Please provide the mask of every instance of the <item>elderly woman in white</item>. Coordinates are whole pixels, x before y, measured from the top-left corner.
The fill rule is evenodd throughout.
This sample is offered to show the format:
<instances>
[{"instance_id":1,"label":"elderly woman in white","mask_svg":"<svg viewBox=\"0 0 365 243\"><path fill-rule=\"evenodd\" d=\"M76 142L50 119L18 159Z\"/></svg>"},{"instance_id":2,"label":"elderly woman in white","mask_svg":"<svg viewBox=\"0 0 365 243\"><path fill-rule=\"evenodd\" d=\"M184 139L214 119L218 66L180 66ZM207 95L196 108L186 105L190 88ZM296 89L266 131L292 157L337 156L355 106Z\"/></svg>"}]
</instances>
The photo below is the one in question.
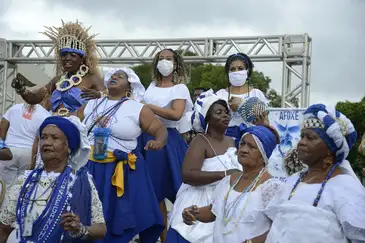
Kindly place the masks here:
<instances>
[{"instance_id":1,"label":"elderly woman in white","mask_svg":"<svg viewBox=\"0 0 365 243\"><path fill-rule=\"evenodd\" d=\"M271 229L267 237L266 243L287 243L328 242L332 243L365 242L365 190L356 176L346 158L356 139L356 132L351 121L333 108L320 104L309 106L304 113L304 119L301 137L294 156L290 156L294 164L300 164L298 160L308 166L307 170L295 174L288 178L285 184L269 204L267 208L267 214L273 221Z\"/></svg>"},{"instance_id":2,"label":"elderly woman in white","mask_svg":"<svg viewBox=\"0 0 365 243\"><path fill-rule=\"evenodd\" d=\"M192 205L205 206L211 203L212 194L216 186L225 176L242 169L241 165L238 163L236 154L237 150L234 146L234 141L231 137L225 136L225 132L228 127L230 117L228 103L214 94L212 89L201 94L196 103L194 108L195 112L192 117L193 127L195 131L200 132L192 141L187 152L184 160L182 169L183 183L178 192L170 217L170 228L167 234L167 243L202 242L211 243L213 231L214 223L207 224L199 223L191 226L184 224L181 214L185 208Z\"/></svg>"},{"instance_id":3,"label":"elderly woman in white","mask_svg":"<svg viewBox=\"0 0 365 243\"><path fill-rule=\"evenodd\" d=\"M87 159L90 152L90 146L86 136L85 127L76 116L65 118L54 116L45 119L39 130L39 144L40 154L38 166L35 170L26 172L18 178L16 182L7 191L3 207L0 213L0 243L51 242L69 242L76 243L95 240L103 238L106 232L106 227L100 200L92 179L83 167L87 163Z\"/></svg>"},{"instance_id":4,"label":"elderly woman in white","mask_svg":"<svg viewBox=\"0 0 365 243\"><path fill-rule=\"evenodd\" d=\"M102 202L108 230L104 242L109 243L128 243L138 233L141 242L156 242L164 228L164 224L155 195L146 163L142 155L137 150L137 139L143 130L153 136L156 140L151 140L145 145L145 150L156 150L161 148L166 144L167 130L148 107L138 101L143 97L144 88L139 79L131 68L117 68L109 71L105 76L104 81L108 91L108 95L99 99L91 100L78 111L78 115L88 127L90 141L92 145L92 152L87 166L89 171L93 176L100 198Z\"/></svg>"}]
</instances>

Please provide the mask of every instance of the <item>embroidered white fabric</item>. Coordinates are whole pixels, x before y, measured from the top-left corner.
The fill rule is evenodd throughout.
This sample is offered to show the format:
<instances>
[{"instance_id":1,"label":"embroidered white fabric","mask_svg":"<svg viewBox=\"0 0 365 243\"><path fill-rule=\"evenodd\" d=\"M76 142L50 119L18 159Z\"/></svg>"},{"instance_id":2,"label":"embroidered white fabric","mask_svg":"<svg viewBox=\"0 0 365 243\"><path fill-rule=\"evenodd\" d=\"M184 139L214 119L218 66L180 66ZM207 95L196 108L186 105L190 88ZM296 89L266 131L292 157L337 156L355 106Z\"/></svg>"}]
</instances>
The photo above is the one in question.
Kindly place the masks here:
<instances>
[{"instance_id":1,"label":"embroidered white fabric","mask_svg":"<svg viewBox=\"0 0 365 243\"><path fill-rule=\"evenodd\" d=\"M18 197L20 193L21 188L30 172L31 171L27 171L21 176L19 176L15 183L10 187L6 194L2 210L0 212L0 222L6 225L12 226L14 229L16 226L16 209ZM38 188L35 197L37 202L35 202L32 210L31 215L36 218L42 213L45 208L46 204L45 202L48 200L50 195L52 191L48 189L51 184L59 177L59 173L49 173L43 172L40 179ZM94 184L91 176L89 176L89 182L91 187L92 195L92 205L91 210L92 214L91 221L92 224L105 223L101 202L99 198L98 193ZM73 180L76 178L72 175Z\"/></svg>"},{"instance_id":2,"label":"embroidered white fabric","mask_svg":"<svg viewBox=\"0 0 365 243\"><path fill-rule=\"evenodd\" d=\"M290 193L298 177L297 174L288 178L287 182L279 191L269 203L265 211L268 216L273 220L272 226L266 242L271 243L277 242L284 243L290 243L294 242L299 243L306 242L310 239L311 242L318 242L344 243L349 241L354 242L365 242L365 208L363 205L365 201L365 188L355 179L351 176L346 174L338 175L330 179L323 191L321 199L317 207L312 206L315 198L322 184L312 184L300 183L290 201L288 199Z\"/></svg>"},{"instance_id":3,"label":"embroidered white fabric","mask_svg":"<svg viewBox=\"0 0 365 243\"><path fill-rule=\"evenodd\" d=\"M240 243L261 235L269 231L271 224L270 219L265 215L264 210L277 191L280 189L283 184L280 180L272 178L267 180L256 188L256 190L249 193L239 200L237 200L243 193L232 190L229 194L226 203L224 198L231 186L230 183L230 176L225 177L217 187L213 195L213 201L212 212L216 215L216 219L213 236L214 234L213 242L218 243L235 242ZM225 217L224 212L228 212L228 217L232 220L225 227L224 219ZM236 206L232 205L237 199ZM228 210L231 208L235 208L235 210Z\"/></svg>"},{"instance_id":4,"label":"embroidered white fabric","mask_svg":"<svg viewBox=\"0 0 365 243\"><path fill-rule=\"evenodd\" d=\"M214 225L214 223L197 223L191 226L184 224L181 214L182 214L184 208L194 205L201 207L209 205L212 203L212 194L219 182L215 182L207 185L197 187L186 184L182 184L177 194L176 200L173 206L173 208L169 216L169 225L179 233L183 237L190 242L199 243L211 243ZM205 159L201 171L223 171L231 169L241 169L241 165L238 163L236 153L236 148L230 147L226 153L212 158ZM221 164L223 162L226 167Z\"/></svg>"}]
</instances>

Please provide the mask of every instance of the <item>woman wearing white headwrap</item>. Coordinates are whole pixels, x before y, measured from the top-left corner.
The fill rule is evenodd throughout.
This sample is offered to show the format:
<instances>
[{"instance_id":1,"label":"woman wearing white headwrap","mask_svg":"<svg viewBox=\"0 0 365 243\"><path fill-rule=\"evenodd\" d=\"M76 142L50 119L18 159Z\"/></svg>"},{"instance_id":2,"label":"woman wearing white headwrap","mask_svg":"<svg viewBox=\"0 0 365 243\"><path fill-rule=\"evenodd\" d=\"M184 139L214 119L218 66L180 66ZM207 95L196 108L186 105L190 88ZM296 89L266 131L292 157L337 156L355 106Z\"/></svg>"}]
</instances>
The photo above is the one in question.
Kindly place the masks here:
<instances>
[{"instance_id":1,"label":"woman wearing white headwrap","mask_svg":"<svg viewBox=\"0 0 365 243\"><path fill-rule=\"evenodd\" d=\"M90 141L92 145L92 152L87 166L93 177L102 202L108 230L104 242L109 243L128 243L135 235L139 234L140 242L156 242L164 228L164 222L161 216L157 200L153 188L152 183L146 163L141 153L137 150L137 139L143 130L155 138L147 143L144 149L149 150L161 149L165 145L167 136L167 130L148 107L136 101L142 99L144 92L144 88L135 72L128 68L120 68L109 71L105 76L105 85L108 89L108 95L100 99L90 101L79 111L79 115L88 128Z\"/></svg>"},{"instance_id":2,"label":"woman wearing white headwrap","mask_svg":"<svg viewBox=\"0 0 365 243\"><path fill-rule=\"evenodd\" d=\"M192 117L192 122L194 130L200 133L192 141L189 147L184 160L182 170L183 183L179 190L171 213L169 222L170 228L167 234L167 243L201 242L211 243L214 224L205 224L199 223L191 226L185 225L181 216L183 209L191 205L196 205L203 206L208 205L211 201L212 194L216 186L225 176L242 169L241 165L237 162L236 151L233 138L225 136L225 132L228 127L229 119L229 110L227 102L221 99L214 94L212 90L210 90L201 94L195 105L195 111Z\"/></svg>"},{"instance_id":3,"label":"woman wearing white headwrap","mask_svg":"<svg viewBox=\"0 0 365 243\"><path fill-rule=\"evenodd\" d=\"M240 141L240 145L238 151L238 161L244 168L243 172L234 173L224 178L218 185L213 193L211 202L204 207L199 208L195 205L185 209L183 215L184 222L189 225L196 223L198 221L207 223L215 221L212 242L217 243L239 243L246 242L263 243L270 228L271 222L264 212L265 207L282 184L282 182L271 177L267 170L268 159L278 142L279 138L277 132L269 127L261 126L252 126L247 128Z\"/></svg>"},{"instance_id":4,"label":"woman wearing white headwrap","mask_svg":"<svg viewBox=\"0 0 365 243\"><path fill-rule=\"evenodd\" d=\"M72 116L67 118L53 116L45 119L39 130L39 138L40 158L39 165L34 171L26 171L24 175L20 176L14 185L7 191L3 207L0 213L0 242L14 243L37 242L51 242L58 243L63 242L78 243L100 239L104 237L106 229L101 203L92 179L83 167L87 163L87 159L90 152L90 146L86 134L86 128L77 117Z\"/></svg>"},{"instance_id":5,"label":"woman wearing white headwrap","mask_svg":"<svg viewBox=\"0 0 365 243\"><path fill-rule=\"evenodd\" d=\"M346 158L356 139L356 132L351 121L333 108L321 104L317 104L309 107L304 113L304 120L300 140L297 147L296 156L291 156L291 158L299 160L309 167L306 171L297 173L288 178L285 185L276 195L267 208L267 214L272 219L273 223L266 242L271 243L279 242L284 243L329 242L334 243L365 242L365 190L356 176Z\"/></svg>"}]
</instances>

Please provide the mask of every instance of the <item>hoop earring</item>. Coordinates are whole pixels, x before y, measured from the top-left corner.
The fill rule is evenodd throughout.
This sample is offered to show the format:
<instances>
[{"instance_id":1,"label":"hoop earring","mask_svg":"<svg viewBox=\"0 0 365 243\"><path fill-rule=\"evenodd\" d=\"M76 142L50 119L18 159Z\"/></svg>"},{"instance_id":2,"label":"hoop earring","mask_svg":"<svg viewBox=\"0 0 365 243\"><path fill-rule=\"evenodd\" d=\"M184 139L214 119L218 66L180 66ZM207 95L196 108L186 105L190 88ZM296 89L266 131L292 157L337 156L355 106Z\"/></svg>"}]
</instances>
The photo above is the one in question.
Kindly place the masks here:
<instances>
[{"instance_id":1,"label":"hoop earring","mask_svg":"<svg viewBox=\"0 0 365 243\"><path fill-rule=\"evenodd\" d=\"M129 98L132 96L131 92L127 91L125 95L128 99Z\"/></svg>"}]
</instances>

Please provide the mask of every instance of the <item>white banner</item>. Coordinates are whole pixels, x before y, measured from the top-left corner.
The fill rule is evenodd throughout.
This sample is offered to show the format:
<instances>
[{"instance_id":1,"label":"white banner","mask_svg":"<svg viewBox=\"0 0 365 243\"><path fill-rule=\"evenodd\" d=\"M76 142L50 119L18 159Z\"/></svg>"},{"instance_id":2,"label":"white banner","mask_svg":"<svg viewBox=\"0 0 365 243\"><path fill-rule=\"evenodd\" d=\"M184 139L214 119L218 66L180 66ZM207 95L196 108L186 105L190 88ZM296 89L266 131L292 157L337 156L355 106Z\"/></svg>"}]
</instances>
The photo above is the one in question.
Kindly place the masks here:
<instances>
[{"instance_id":1,"label":"white banner","mask_svg":"<svg viewBox=\"0 0 365 243\"><path fill-rule=\"evenodd\" d=\"M280 143L273 152L270 161L271 172L273 165L275 170L272 172L278 172L272 176L284 177L285 175L282 169L282 162L288 151L295 147L300 139L300 131L303 118L303 113L306 109L292 108L270 108L269 117L270 125L276 129L279 134L280 138Z\"/></svg>"}]
</instances>

